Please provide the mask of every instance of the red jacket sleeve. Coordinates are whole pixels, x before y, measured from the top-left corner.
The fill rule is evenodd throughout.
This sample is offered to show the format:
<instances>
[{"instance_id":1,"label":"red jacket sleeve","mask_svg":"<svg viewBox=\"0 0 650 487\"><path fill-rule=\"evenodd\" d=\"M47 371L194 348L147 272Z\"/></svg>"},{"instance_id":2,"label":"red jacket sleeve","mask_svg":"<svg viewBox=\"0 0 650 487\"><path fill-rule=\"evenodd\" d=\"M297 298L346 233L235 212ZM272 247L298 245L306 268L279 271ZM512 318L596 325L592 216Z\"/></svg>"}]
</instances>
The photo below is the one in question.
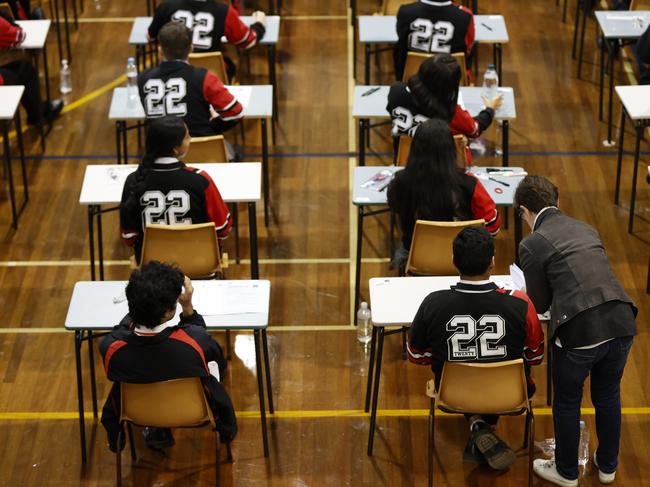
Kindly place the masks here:
<instances>
[{"instance_id":1,"label":"red jacket sleeve","mask_svg":"<svg viewBox=\"0 0 650 487\"><path fill-rule=\"evenodd\" d=\"M538 317L537 312L532 302L526 294L521 291L514 291L513 295L527 302L526 323L526 337L524 345L524 361L530 365L538 365L542 363L544 352L544 335Z\"/></svg>"},{"instance_id":2,"label":"red jacket sleeve","mask_svg":"<svg viewBox=\"0 0 650 487\"><path fill-rule=\"evenodd\" d=\"M208 71L204 79L203 94L205 99L216 111L224 121L234 121L243 117L243 107L227 89L219 78L213 73Z\"/></svg>"},{"instance_id":3,"label":"red jacket sleeve","mask_svg":"<svg viewBox=\"0 0 650 487\"><path fill-rule=\"evenodd\" d=\"M450 128L453 135L461 134L473 139L479 136L481 132L478 122L470 115L468 111L464 110L458 105L457 106L454 115L450 123Z\"/></svg>"},{"instance_id":4,"label":"red jacket sleeve","mask_svg":"<svg viewBox=\"0 0 650 487\"><path fill-rule=\"evenodd\" d=\"M223 239L227 237L232 226L232 219L228 207L223 200L217 187L209 175L204 171L200 170L199 173L209 182L205 190L205 197L206 211L209 218L215 225L218 237Z\"/></svg>"},{"instance_id":5,"label":"red jacket sleeve","mask_svg":"<svg viewBox=\"0 0 650 487\"><path fill-rule=\"evenodd\" d=\"M231 0L231 4L232 8L236 11L238 15L241 15L242 13L242 9L241 0Z\"/></svg>"},{"instance_id":6,"label":"red jacket sleeve","mask_svg":"<svg viewBox=\"0 0 650 487\"><path fill-rule=\"evenodd\" d=\"M225 22L225 35L229 43L233 44L239 48L248 49L256 45L258 41L258 37L256 31L245 25L241 20L237 11L231 6L228 10Z\"/></svg>"},{"instance_id":7,"label":"red jacket sleeve","mask_svg":"<svg viewBox=\"0 0 650 487\"><path fill-rule=\"evenodd\" d=\"M0 17L0 50L4 50L19 46L25 40L25 33L19 26L10 24L4 17Z\"/></svg>"},{"instance_id":8,"label":"red jacket sleeve","mask_svg":"<svg viewBox=\"0 0 650 487\"><path fill-rule=\"evenodd\" d=\"M470 18L465 39L466 51L466 55L469 56L472 50L475 40L475 29L473 13L469 8L465 6L461 6L461 9L468 14Z\"/></svg>"},{"instance_id":9,"label":"red jacket sleeve","mask_svg":"<svg viewBox=\"0 0 650 487\"><path fill-rule=\"evenodd\" d=\"M472 197L471 204L471 210L475 219L485 219L486 229L494 236L499 232L501 221L500 216L497 210L496 205L479 180L476 178L476 183ZM475 176L470 173L469 174L475 178Z\"/></svg>"}]
</instances>

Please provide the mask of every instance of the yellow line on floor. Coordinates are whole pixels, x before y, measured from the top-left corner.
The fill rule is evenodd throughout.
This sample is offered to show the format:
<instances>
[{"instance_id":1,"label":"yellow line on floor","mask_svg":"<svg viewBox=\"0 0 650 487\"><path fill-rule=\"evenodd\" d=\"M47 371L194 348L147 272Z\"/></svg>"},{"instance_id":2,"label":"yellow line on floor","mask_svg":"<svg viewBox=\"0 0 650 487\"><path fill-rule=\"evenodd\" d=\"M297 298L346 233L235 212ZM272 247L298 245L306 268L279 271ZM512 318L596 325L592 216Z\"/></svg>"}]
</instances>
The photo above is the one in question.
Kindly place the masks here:
<instances>
[{"instance_id":1,"label":"yellow line on floor","mask_svg":"<svg viewBox=\"0 0 650 487\"><path fill-rule=\"evenodd\" d=\"M121 75L112 81L67 105L63 108L62 113L66 113L71 111L91 101L118 86L126 82L126 75Z\"/></svg>"},{"instance_id":2,"label":"yellow line on floor","mask_svg":"<svg viewBox=\"0 0 650 487\"><path fill-rule=\"evenodd\" d=\"M352 110L354 98L354 88L355 84L354 75L355 64L354 63L354 40L351 18L352 13L351 8L348 8L346 14L347 29L346 32L347 56L348 102L348 151L352 153L356 150L356 135L355 126L352 116ZM350 324L354 326L355 322L356 303L354 299L355 293L355 278L356 266L355 266L357 254L356 248L357 210L353 205L349 205L349 253L350 257L349 264L349 302ZM358 163L354 156L348 159L348 177L349 181L348 192L352 191L353 183L354 169Z\"/></svg>"},{"instance_id":3,"label":"yellow line on floor","mask_svg":"<svg viewBox=\"0 0 650 487\"><path fill-rule=\"evenodd\" d=\"M80 23L133 23L136 17L104 17L102 18L79 18L78 21Z\"/></svg>"},{"instance_id":4,"label":"yellow line on floor","mask_svg":"<svg viewBox=\"0 0 650 487\"><path fill-rule=\"evenodd\" d=\"M269 418L290 419L310 419L360 417L369 417L369 413L359 410L289 410L287 411L277 411L272 415L268 415ZM78 418L78 413L74 411L65 412L59 411L35 412L0 412L0 421L41 420L74 420ZM377 417L426 417L429 413L428 409L388 409L377 411ZM626 416L641 416L650 415L650 407L623 407L622 414ZM259 419L259 411L238 411L236 414L239 419ZM533 409L536 416L552 416L552 408L542 407ZM595 408L581 408L581 415L595 416ZM446 413L436 410L436 416L445 417L458 417L459 415ZM84 416L88 419L93 419L92 412L86 412Z\"/></svg>"}]
</instances>

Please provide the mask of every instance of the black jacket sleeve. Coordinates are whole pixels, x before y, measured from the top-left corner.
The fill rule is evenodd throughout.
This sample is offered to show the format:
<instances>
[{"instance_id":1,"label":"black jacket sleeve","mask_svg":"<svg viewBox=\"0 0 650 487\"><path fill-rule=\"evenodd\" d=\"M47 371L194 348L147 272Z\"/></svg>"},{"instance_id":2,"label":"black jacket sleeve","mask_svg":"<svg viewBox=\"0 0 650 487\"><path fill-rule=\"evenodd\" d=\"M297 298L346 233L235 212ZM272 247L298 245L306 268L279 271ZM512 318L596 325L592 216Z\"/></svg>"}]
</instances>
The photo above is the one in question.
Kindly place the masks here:
<instances>
[{"instance_id":1,"label":"black jacket sleeve","mask_svg":"<svg viewBox=\"0 0 650 487\"><path fill-rule=\"evenodd\" d=\"M181 325L185 327L185 331L193 338L194 338L201 347L205 357L206 362L215 361L219 367L220 377L224 377L227 370L227 362L220 346L208 333L204 319L198 312L194 311L193 315L187 316L181 315Z\"/></svg>"},{"instance_id":2,"label":"black jacket sleeve","mask_svg":"<svg viewBox=\"0 0 650 487\"><path fill-rule=\"evenodd\" d=\"M552 291L548 281L544 267L534 251L530 246L530 241L523 240L519 246L519 254L521 266L525 278L526 286L526 293L539 313L545 313L549 308L552 301Z\"/></svg>"},{"instance_id":3,"label":"black jacket sleeve","mask_svg":"<svg viewBox=\"0 0 650 487\"><path fill-rule=\"evenodd\" d=\"M402 78L405 66L408 49L408 43L409 25L402 13L402 8L401 6L397 13L397 27L398 41L394 48L394 61L395 77L397 81L402 80Z\"/></svg>"},{"instance_id":4,"label":"black jacket sleeve","mask_svg":"<svg viewBox=\"0 0 650 487\"><path fill-rule=\"evenodd\" d=\"M481 133L485 131L491 124L493 120L495 115L495 111L491 108L485 108L476 116L474 118L477 123L478 123Z\"/></svg>"}]
</instances>

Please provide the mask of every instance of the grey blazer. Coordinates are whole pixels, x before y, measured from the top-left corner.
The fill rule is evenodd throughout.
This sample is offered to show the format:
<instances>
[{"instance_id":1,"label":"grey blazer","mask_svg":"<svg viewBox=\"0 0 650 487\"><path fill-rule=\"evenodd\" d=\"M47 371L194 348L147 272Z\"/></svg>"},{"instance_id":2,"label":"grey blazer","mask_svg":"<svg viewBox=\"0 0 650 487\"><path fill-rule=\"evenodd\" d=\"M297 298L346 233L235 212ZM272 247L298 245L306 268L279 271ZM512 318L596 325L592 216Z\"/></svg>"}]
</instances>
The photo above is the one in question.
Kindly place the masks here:
<instances>
[{"instance_id":1,"label":"grey blazer","mask_svg":"<svg viewBox=\"0 0 650 487\"><path fill-rule=\"evenodd\" d=\"M635 305L614 276L610 266L602 243L596 230L587 224L564 215L559 209L549 208L538 217L533 233L522 240L519 247L520 263L526 280L526 291L539 313L543 313L551 307L551 321L549 325L549 339L553 337L558 327L575 317L579 313L609 301L619 300Z\"/></svg>"}]
</instances>

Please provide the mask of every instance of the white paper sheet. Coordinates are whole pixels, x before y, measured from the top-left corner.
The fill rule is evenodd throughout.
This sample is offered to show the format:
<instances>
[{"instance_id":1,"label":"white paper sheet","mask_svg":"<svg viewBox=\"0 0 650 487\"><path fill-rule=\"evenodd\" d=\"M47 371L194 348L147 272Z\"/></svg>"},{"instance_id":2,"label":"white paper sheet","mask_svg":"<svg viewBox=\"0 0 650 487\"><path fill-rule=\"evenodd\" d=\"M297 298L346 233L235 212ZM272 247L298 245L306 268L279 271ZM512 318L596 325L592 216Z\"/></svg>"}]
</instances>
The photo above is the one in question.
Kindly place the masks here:
<instances>
[{"instance_id":1,"label":"white paper sheet","mask_svg":"<svg viewBox=\"0 0 650 487\"><path fill-rule=\"evenodd\" d=\"M250 104L250 100L252 92L252 86L228 86L228 90L239 102L244 108Z\"/></svg>"},{"instance_id":2,"label":"white paper sheet","mask_svg":"<svg viewBox=\"0 0 650 487\"><path fill-rule=\"evenodd\" d=\"M526 287L525 278L523 272L515 263L510 265L510 276L514 286L518 289L524 292L526 291Z\"/></svg>"},{"instance_id":3,"label":"white paper sheet","mask_svg":"<svg viewBox=\"0 0 650 487\"><path fill-rule=\"evenodd\" d=\"M217 288L216 292L209 294L195 292L193 299L194 308L201 314L206 316L225 315L257 313L266 313L266 304L263 299L263 292L259 284L255 283L253 284L244 282L240 283L230 283L224 283Z\"/></svg>"}]
</instances>

